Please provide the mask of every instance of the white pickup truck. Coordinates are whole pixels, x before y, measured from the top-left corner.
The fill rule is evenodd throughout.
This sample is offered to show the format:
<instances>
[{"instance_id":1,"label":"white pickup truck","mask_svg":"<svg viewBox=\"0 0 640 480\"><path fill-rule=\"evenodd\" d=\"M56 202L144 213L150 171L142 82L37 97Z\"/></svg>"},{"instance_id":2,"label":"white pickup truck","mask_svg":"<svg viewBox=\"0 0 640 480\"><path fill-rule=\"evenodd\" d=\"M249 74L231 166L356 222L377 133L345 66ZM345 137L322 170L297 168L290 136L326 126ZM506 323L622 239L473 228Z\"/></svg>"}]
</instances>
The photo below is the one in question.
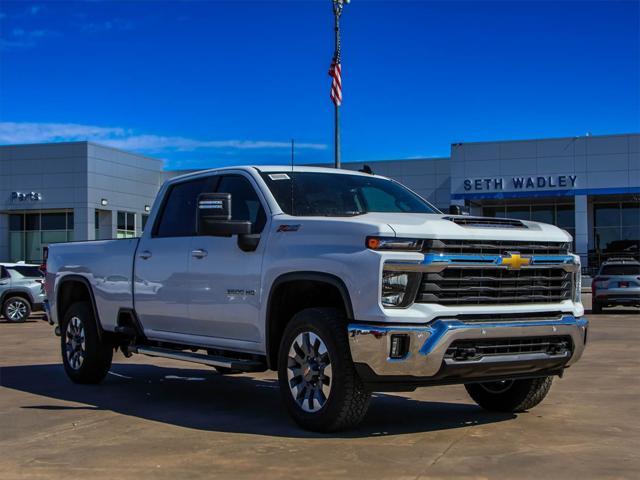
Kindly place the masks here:
<instances>
[{"instance_id":1,"label":"white pickup truck","mask_svg":"<svg viewBox=\"0 0 640 480\"><path fill-rule=\"evenodd\" d=\"M410 391L421 386L462 383L479 406L495 411L521 411L537 405L549 391L552 379L579 359L587 342L587 324L580 298L580 261L571 251L571 236L555 226L526 221L444 214L396 181L366 173L311 167L258 166L209 170L172 179L161 188L142 238L51 245L48 253L46 283L51 319L58 325L64 367L71 380L80 383L100 383L109 370L114 350L212 365L221 373L277 370L283 401L294 420L304 428L329 432L354 426L364 417L372 391Z\"/></svg>"}]
</instances>

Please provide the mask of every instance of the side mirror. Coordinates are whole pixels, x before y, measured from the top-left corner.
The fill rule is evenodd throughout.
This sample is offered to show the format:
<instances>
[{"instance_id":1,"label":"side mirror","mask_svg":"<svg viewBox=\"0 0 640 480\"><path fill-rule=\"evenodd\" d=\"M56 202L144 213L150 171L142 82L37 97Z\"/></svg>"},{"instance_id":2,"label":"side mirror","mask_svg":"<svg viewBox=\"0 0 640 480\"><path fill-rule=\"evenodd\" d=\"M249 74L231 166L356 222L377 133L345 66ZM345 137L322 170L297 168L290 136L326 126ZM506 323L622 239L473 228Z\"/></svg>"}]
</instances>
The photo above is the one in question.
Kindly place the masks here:
<instances>
[{"instance_id":1,"label":"side mirror","mask_svg":"<svg viewBox=\"0 0 640 480\"><path fill-rule=\"evenodd\" d=\"M204 193L199 195L197 205L197 234L205 236L218 236L229 237L235 235L247 235L251 233L251 222L247 221L235 221L231 219L231 194L225 193Z\"/></svg>"},{"instance_id":2,"label":"side mirror","mask_svg":"<svg viewBox=\"0 0 640 480\"><path fill-rule=\"evenodd\" d=\"M461 206L452 204L452 205L449 206L449 213L453 215L463 215L463 211Z\"/></svg>"}]
</instances>

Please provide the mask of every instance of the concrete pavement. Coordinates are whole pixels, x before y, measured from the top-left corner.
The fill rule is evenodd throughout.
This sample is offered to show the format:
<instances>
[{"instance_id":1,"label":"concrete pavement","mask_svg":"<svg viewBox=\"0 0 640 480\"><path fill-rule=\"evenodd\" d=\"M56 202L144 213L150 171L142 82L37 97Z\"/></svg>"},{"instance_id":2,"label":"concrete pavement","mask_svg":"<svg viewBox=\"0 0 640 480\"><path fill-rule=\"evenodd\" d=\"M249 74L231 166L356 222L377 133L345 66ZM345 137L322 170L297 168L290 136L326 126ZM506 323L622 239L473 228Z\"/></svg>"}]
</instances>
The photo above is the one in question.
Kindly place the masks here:
<instances>
[{"instance_id":1,"label":"concrete pavement","mask_svg":"<svg viewBox=\"0 0 640 480\"><path fill-rule=\"evenodd\" d=\"M0 323L0 476L5 480L21 478L147 478L338 478L638 478L640 470L640 317L637 310L621 310L591 317L590 343L582 360L556 381L547 399L532 411L518 415L486 413L473 404L462 386L424 388L408 394L376 394L363 425L355 431L330 435L313 434L298 429L284 411L273 373L224 377L209 369L167 360L136 356L127 360L117 353L112 370L103 384L96 386L77 386L68 381L60 364L59 341L47 324L35 320L24 324Z\"/></svg>"}]
</instances>

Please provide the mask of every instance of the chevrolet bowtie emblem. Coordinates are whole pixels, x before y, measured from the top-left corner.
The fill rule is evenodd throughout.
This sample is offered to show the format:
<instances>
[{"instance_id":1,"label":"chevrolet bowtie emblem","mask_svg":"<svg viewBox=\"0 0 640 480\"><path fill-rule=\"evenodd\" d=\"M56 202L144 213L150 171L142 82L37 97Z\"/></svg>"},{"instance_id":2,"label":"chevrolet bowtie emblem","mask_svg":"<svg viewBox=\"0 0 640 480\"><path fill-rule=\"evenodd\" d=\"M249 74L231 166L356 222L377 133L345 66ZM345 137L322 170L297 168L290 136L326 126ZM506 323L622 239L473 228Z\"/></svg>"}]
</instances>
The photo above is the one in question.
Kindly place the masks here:
<instances>
[{"instance_id":1,"label":"chevrolet bowtie emblem","mask_svg":"<svg viewBox=\"0 0 640 480\"><path fill-rule=\"evenodd\" d=\"M523 257L518 253L510 253L508 257L502 257L500 265L506 265L510 269L518 270L523 266L529 265L532 260L528 257Z\"/></svg>"}]
</instances>

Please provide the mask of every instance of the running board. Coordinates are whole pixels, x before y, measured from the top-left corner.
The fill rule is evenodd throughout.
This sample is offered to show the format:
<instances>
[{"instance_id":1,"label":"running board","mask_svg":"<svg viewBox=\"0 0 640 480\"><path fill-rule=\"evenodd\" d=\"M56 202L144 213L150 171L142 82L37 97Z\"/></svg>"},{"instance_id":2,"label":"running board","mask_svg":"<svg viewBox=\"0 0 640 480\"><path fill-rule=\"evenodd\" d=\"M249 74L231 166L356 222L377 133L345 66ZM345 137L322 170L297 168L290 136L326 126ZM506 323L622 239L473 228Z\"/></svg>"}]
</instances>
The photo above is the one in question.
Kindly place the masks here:
<instances>
[{"instance_id":1,"label":"running board","mask_svg":"<svg viewBox=\"0 0 640 480\"><path fill-rule=\"evenodd\" d=\"M222 356L215 356L156 347L142 346L133 346L128 348L128 352L142 354L153 357L159 357L172 359L207 365L215 367L222 367L245 372L258 372L266 370L266 365L262 362L255 360L234 359Z\"/></svg>"}]
</instances>

